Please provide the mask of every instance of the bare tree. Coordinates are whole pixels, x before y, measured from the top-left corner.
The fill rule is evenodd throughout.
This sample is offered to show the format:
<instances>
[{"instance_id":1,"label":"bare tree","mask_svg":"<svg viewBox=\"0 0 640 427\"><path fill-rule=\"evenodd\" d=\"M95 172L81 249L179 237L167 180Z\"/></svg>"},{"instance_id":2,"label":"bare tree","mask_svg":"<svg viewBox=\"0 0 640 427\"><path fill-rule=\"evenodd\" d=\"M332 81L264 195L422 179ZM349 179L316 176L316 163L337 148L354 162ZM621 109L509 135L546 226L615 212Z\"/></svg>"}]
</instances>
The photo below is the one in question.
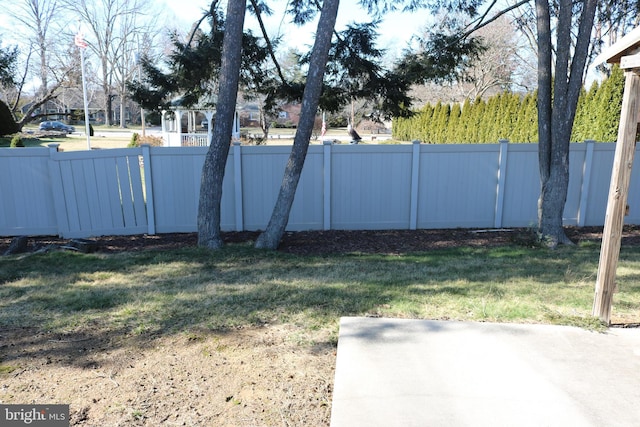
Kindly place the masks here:
<instances>
[{"instance_id":1,"label":"bare tree","mask_svg":"<svg viewBox=\"0 0 640 427\"><path fill-rule=\"evenodd\" d=\"M39 91L41 95L46 93L48 89L49 71L49 48L53 45L50 34L53 31L57 31L51 25L52 21L56 18L59 13L58 0L25 0L14 5L16 6L9 9L11 16L21 24L31 44L34 48L35 55L39 68L40 89Z\"/></svg>"},{"instance_id":2,"label":"bare tree","mask_svg":"<svg viewBox=\"0 0 640 427\"><path fill-rule=\"evenodd\" d=\"M118 30L119 35L116 39L116 43L112 46L112 53L109 58L114 74L115 85L120 103L120 117L119 124L121 128L126 128L126 109L129 92L127 83L138 78L141 52L149 57L151 48L159 33L155 30L157 21L153 16L149 16L138 13L132 13L122 17Z\"/></svg>"},{"instance_id":3,"label":"bare tree","mask_svg":"<svg viewBox=\"0 0 640 427\"><path fill-rule=\"evenodd\" d=\"M87 27L89 32L85 37L88 47L98 57L100 73L100 85L104 96L103 107L105 114L105 124L110 126L113 109L113 100L118 92L122 92L122 85L118 85L118 79L124 79L133 67L129 64L125 67L122 57L134 42L129 36L138 29L131 26L136 23L136 15L142 15L145 10L142 0L59 0L64 3L65 7L80 17L81 24ZM123 66L119 71L116 65Z\"/></svg>"},{"instance_id":4,"label":"bare tree","mask_svg":"<svg viewBox=\"0 0 640 427\"><path fill-rule=\"evenodd\" d=\"M38 109L60 96L64 88L73 84L68 80L77 64L70 54L66 44L55 43L61 36L65 22L64 17L60 12L58 0L23 0L11 5L9 15L15 25L16 31L22 41L21 48L23 54L21 58L19 75L15 76L15 85L11 87L10 108L15 116L21 117L17 122L20 129L26 124L39 118L46 116L46 112L38 115L34 114ZM28 82L36 82L37 86L28 104L24 105L27 97L24 92ZM63 113L67 110L64 105L60 107ZM20 107L24 107L24 111L20 111Z\"/></svg>"},{"instance_id":5,"label":"bare tree","mask_svg":"<svg viewBox=\"0 0 640 427\"><path fill-rule=\"evenodd\" d=\"M468 68L461 70L453 81L430 82L412 87L412 96L422 103L451 102L462 102L466 99L486 98L506 90L517 90L521 88L528 90L535 88L535 64L530 63L535 56L535 52L526 45L517 34L516 29L510 18L504 16L474 33L482 39L486 49L479 56Z\"/></svg>"}]
</instances>

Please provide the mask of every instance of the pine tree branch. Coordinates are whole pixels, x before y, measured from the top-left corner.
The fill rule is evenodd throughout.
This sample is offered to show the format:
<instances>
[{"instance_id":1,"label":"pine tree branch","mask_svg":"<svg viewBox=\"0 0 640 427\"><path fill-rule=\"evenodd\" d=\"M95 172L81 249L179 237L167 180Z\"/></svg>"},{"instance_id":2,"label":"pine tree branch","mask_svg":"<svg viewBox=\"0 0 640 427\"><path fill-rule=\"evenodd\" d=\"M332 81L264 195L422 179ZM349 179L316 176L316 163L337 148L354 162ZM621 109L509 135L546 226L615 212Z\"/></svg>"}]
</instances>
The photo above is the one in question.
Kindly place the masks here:
<instances>
[{"instance_id":1,"label":"pine tree branch","mask_svg":"<svg viewBox=\"0 0 640 427\"><path fill-rule=\"evenodd\" d=\"M283 84L286 84L286 80L282 72L281 67L279 63L276 58L272 43L267 33L261 14L260 9L256 1L257 0L250 0L260 27L262 33L264 38L267 45L268 50L272 60L276 68L278 76L279 76Z\"/></svg>"}]
</instances>

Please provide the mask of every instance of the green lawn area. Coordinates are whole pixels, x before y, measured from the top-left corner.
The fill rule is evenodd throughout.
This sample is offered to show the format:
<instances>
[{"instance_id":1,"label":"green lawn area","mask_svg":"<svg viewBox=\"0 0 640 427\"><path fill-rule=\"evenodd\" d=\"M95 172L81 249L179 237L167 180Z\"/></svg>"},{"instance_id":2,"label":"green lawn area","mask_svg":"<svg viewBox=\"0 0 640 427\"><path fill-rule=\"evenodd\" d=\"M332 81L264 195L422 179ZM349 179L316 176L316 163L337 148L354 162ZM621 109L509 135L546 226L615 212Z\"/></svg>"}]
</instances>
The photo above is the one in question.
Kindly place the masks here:
<instances>
[{"instance_id":1,"label":"green lawn area","mask_svg":"<svg viewBox=\"0 0 640 427\"><path fill-rule=\"evenodd\" d=\"M37 132L37 126L28 126L23 129L22 140L24 147L46 147L51 143L59 144L62 150L66 151L87 150L87 140L83 125L76 125L76 133L58 137L45 137L37 138L28 132ZM125 129L121 129L116 127L94 126L95 135L90 138L91 148L125 148L131 142L131 133L136 132L141 133L140 127L134 127ZM0 137L0 148L5 148L10 147L11 141L11 136Z\"/></svg>"},{"instance_id":2,"label":"green lawn area","mask_svg":"<svg viewBox=\"0 0 640 427\"><path fill-rule=\"evenodd\" d=\"M111 254L84 254L66 251L0 257L0 327L35 327L54 332L69 332L90 326L126 334L152 336L188 333L192 330L224 330L229 328L267 324L293 324L307 331L311 340L316 332L336 336L339 316L374 316L483 321L562 324L598 329L603 327L591 314L599 251L598 244L587 243L574 247L563 247L557 250L512 246L488 249L450 249L403 255L300 256L254 249L250 244L233 244L215 252L196 248ZM638 322L640 315L640 248L623 248L618 271L618 292L614 297L613 322Z\"/></svg>"}]
</instances>

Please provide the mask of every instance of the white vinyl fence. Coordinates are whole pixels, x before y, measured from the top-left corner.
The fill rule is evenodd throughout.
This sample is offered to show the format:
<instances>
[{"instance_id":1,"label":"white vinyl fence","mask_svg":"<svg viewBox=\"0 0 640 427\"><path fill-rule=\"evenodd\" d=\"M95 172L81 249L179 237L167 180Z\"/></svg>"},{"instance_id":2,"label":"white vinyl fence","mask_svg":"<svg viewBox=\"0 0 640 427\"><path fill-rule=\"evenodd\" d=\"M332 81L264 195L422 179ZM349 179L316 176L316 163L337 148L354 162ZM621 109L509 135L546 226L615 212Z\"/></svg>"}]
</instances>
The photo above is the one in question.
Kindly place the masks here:
<instances>
[{"instance_id":1,"label":"white vinyl fence","mask_svg":"<svg viewBox=\"0 0 640 427\"><path fill-rule=\"evenodd\" d=\"M288 224L288 230L475 228L528 227L537 223L537 202L539 191L537 144L511 144L504 141L496 144L434 145L415 144L399 145L310 145ZM0 148L0 235L58 235L64 237L87 237L105 235L148 234L197 231L197 212L201 171L207 147L149 147L68 152L59 152L53 143L49 148ZM221 228L225 231L260 230L266 227L279 190L291 146L233 146L229 155L224 181ZM571 144L569 193L564 212L565 225L603 225L615 144L587 142ZM640 176L634 171L628 202L630 209L624 223L640 225Z\"/></svg>"}]
</instances>

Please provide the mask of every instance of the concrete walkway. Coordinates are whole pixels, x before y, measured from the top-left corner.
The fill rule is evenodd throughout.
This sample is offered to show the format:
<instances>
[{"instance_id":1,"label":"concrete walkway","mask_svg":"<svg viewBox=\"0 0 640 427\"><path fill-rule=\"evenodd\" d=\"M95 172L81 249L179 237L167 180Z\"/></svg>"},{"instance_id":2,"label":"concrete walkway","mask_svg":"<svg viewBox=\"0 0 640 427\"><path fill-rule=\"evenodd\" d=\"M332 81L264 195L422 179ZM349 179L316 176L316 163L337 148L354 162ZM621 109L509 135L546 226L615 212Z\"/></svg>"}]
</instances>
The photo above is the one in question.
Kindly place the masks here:
<instances>
[{"instance_id":1,"label":"concrete walkway","mask_svg":"<svg viewBox=\"0 0 640 427\"><path fill-rule=\"evenodd\" d=\"M490 426L574 427L591 426L640 426L640 329L611 329L605 333L591 332L577 328L558 326L367 318L341 318L331 421L331 427Z\"/></svg>"}]
</instances>

